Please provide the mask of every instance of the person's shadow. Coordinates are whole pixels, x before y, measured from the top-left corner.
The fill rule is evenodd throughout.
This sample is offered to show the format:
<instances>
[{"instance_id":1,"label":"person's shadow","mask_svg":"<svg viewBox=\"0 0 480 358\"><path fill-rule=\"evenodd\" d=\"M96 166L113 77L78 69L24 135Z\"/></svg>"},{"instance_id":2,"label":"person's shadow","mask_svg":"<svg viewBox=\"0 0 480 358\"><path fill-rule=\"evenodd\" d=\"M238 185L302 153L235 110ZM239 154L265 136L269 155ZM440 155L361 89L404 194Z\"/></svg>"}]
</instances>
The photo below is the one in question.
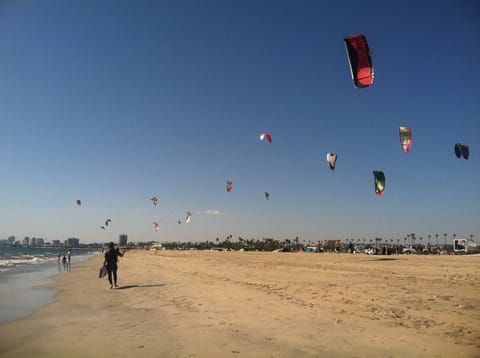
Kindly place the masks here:
<instances>
[{"instance_id":1,"label":"person's shadow","mask_svg":"<svg viewBox=\"0 0 480 358\"><path fill-rule=\"evenodd\" d=\"M162 284L158 284L140 285L130 285L120 286L116 288L117 290L122 289L140 288L157 287L161 287L167 285L163 283Z\"/></svg>"}]
</instances>

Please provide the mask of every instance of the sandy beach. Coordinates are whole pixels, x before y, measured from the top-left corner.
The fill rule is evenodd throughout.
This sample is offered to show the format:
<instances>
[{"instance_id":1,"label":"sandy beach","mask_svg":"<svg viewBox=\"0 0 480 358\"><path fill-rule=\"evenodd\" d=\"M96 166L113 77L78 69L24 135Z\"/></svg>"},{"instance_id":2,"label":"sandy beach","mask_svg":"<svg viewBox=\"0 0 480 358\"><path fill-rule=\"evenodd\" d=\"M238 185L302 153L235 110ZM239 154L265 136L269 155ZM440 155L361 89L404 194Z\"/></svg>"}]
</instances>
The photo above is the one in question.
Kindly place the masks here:
<instances>
[{"instance_id":1,"label":"sandy beach","mask_svg":"<svg viewBox=\"0 0 480 358\"><path fill-rule=\"evenodd\" d=\"M119 260L119 288L110 290L106 279L98 279L98 269L102 260L99 255L76 266L68 273L56 276L55 283L48 285L59 292L55 302L39 309L26 319L0 325L0 357L7 357L315 357L480 357L480 256L375 256L343 254L312 254L241 252L161 251L132 251Z\"/></svg>"}]
</instances>

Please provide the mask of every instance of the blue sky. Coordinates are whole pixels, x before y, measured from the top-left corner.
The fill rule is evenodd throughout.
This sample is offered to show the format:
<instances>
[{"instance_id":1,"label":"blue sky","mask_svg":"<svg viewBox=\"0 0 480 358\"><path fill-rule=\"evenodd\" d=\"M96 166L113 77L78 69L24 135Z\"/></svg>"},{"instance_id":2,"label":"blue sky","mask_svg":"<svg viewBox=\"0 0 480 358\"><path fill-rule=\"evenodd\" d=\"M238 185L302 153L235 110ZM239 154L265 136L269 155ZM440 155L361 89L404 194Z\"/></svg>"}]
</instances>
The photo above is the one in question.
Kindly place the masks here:
<instances>
[{"instance_id":1,"label":"blue sky","mask_svg":"<svg viewBox=\"0 0 480 358\"><path fill-rule=\"evenodd\" d=\"M299 235L301 240L313 240L381 237L395 240L413 232L420 236L456 233L458 237L480 237L480 165L480 108L478 60L480 56L480 6L474 1L337 2L300 1L2 1L0 11L0 238L34 236L52 240L78 236L83 243L115 240L124 232L133 241L201 241L232 237L285 239ZM354 89L343 42L345 34L365 34L372 52L375 80L370 88ZM411 126L414 140L410 154L400 151L398 126ZM373 170L385 171L386 191L382 197L374 195ZM470 159L457 159L452 148L458 142L470 145ZM337 168L332 173L324 160L327 152L338 153ZM259 141L260 132L271 132L273 144ZM177 224L187 210L193 213L192 222ZM108 217L113 223L104 231L99 228ZM226 180L233 180L233 192L226 193ZM159 197L157 207L149 200L151 194ZM154 232L153 221L160 222L161 230ZM269 202L263 198L263 191L271 192Z\"/></svg>"}]
</instances>

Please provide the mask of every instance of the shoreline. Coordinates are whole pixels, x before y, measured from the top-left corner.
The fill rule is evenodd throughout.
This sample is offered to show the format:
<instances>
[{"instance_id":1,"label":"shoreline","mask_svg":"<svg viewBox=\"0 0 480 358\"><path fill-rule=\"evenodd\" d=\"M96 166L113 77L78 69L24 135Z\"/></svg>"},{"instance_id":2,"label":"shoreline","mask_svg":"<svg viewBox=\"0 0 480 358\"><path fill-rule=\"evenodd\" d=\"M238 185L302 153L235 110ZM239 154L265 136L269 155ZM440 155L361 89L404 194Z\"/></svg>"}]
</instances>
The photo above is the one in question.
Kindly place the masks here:
<instances>
[{"instance_id":1,"label":"shoreline","mask_svg":"<svg viewBox=\"0 0 480 358\"><path fill-rule=\"evenodd\" d=\"M0 357L58 357L68 355L87 357L105 356L184 357L363 357L426 357L478 357L480 353L480 279L479 256L405 256L390 257L342 254L338 255L246 252L132 251L119 260L119 288L111 290L107 281L97 277L102 257L94 256L83 262L67 275L56 275L55 282L44 286L58 290L56 301L38 309L28 318L0 325Z\"/></svg>"},{"instance_id":2,"label":"shoreline","mask_svg":"<svg viewBox=\"0 0 480 358\"><path fill-rule=\"evenodd\" d=\"M76 255L68 271L62 263L54 261L33 265L20 266L14 270L6 271L0 273L0 297L2 297L2 304L0 307L0 324L7 323L29 317L35 310L50 303L54 302L57 295L56 290L47 287L55 282L55 276L69 273L73 269L74 271L77 265L95 255Z\"/></svg>"}]
</instances>

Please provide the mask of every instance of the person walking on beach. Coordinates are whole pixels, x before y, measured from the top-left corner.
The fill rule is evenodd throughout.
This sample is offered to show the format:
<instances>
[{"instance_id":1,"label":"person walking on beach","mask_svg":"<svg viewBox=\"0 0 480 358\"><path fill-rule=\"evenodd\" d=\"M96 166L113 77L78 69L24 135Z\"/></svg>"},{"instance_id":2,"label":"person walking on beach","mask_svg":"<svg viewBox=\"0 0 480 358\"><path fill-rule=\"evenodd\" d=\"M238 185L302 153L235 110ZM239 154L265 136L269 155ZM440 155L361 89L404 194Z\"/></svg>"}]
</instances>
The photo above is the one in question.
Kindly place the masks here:
<instances>
[{"instance_id":1,"label":"person walking on beach","mask_svg":"<svg viewBox=\"0 0 480 358\"><path fill-rule=\"evenodd\" d=\"M123 257L124 254L120 252L118 247L116 248L114 247L114 243L110 242L108 246L108 250L105 254L104 266L106 266L108 275L108 280L110 284L110 288L117 287L117 266L118 256ZM113 275L113 280L111 279Z\"/></svg>"},{"instance_id":2,"label":"person walking on beach","mask_svg":"<svg viewBox=\"0 0 480 358\"><path fill-rule=\"evenodd\" d=\"M70 271L71 269L71 259L72 253L70 248L67 253L67 261L66 265L67 271Z\"/></svg>"}]
</instances>

